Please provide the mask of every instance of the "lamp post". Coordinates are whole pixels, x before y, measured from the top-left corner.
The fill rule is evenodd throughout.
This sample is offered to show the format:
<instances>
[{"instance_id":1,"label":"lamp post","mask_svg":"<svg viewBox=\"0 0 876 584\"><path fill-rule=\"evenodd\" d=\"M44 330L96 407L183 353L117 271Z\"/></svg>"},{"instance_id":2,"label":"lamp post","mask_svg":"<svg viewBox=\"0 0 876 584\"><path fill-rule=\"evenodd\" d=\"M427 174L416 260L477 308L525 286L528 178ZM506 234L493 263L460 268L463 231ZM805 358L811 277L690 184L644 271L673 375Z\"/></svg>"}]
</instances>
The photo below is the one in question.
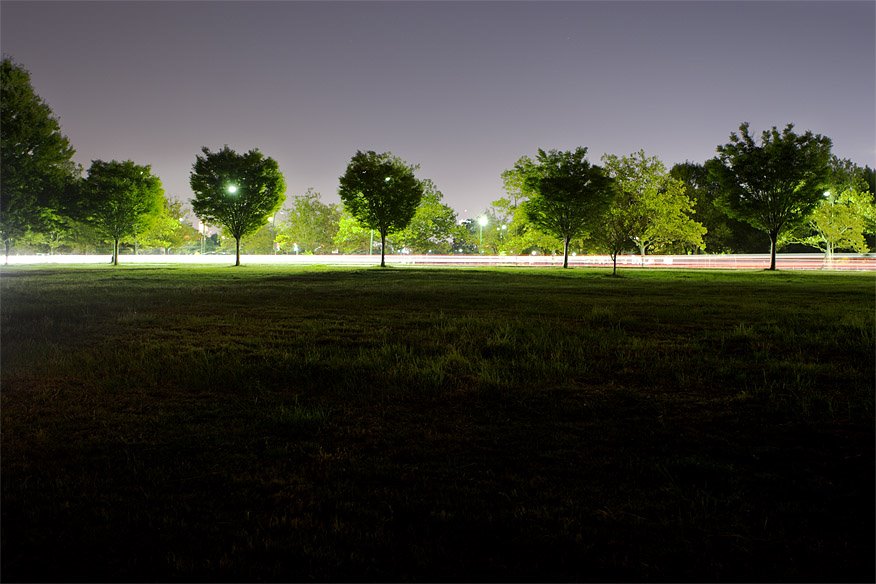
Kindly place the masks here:
<instances>
[{"instance_id":1,"label":"lamp post","mask_svg":"<svg viewBox=\"0 0 876 584\"><path fill-rule=\"evenodd\" d=\"M479 253L482 254L483 252L482 248L483 242L483 229L488 223L488 218L483 215L478 219L479 229Z\"/></svg>"}]
</instances>

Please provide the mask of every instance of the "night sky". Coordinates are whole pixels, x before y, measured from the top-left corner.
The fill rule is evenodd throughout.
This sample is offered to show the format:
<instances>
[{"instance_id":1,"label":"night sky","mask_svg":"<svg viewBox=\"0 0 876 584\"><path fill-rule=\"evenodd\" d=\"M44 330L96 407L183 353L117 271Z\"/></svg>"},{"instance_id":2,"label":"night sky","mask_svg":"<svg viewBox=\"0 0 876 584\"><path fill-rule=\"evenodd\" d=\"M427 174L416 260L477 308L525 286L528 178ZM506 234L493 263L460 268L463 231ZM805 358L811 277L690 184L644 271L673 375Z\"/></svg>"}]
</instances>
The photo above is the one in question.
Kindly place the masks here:
<instances>
[{"instance_id":1,"label":"night sky","mask_svg":"<svg viewBox=\"0 0 876 584\"><path fill-rule=\"evenodd\" d=\"M790 122L833 138L835 154L873 167L876 145L876 2L460 2L160 2L4 2L0 6L2 52L30 69L35 89L53 109L85 168L92 159L129 159L152 166L169 195L189 200L188 172L200 148L228 145L240 152L256 147L279 162L291 196L314 186L327 202L337 201L338 178L356 149L388 150L421 168L417 176L432 179L461 217L474 216L503 193L499 173L538 148L587 147L594 163L603 153L628 154L641 148L670 165L684 160L705 161L743 120L758 131Z\"/></svg>"}]
</instances>

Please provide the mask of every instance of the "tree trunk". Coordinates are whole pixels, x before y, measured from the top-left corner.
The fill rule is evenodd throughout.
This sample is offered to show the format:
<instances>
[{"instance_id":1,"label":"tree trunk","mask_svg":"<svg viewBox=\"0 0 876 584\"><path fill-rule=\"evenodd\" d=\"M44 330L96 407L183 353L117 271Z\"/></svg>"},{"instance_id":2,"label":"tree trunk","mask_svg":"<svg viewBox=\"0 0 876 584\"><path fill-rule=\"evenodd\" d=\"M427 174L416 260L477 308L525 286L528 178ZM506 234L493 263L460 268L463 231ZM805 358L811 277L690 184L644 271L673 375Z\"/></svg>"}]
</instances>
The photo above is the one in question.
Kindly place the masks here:
<instances>
[{"instance_id":1,"label":"tree trunk","mask_svg":"<svg viewBox=\"0 0 876 584\"><path fill-rule=\"evenodd\" d=\"M776 249L778 233L778 230L770 230L769 235L771 244L770 259L770 265L769 270L774 271L776 270Z\"/></svg>"},{"instance_id":2,"label":"tree trunk","mask_svg":"<svg viewBox=\"0 0 876 584\"><path fill-rule=\"evenodd\" d=\"M563 268L568 268L568 255L570 239L569 237L565 237L564 240L564 259Z\"/></svg>"},{"instance_id":3,"label":"tree trunk","mask_svg":"<svg viewBox=\"0 0 876 584\"><path fill-rule=\"evenodd\" d=\"M380 232L381 238L381 262L380 267L385 267L385 247L386 233L383 231Z\"/></svg>"},{"instance_id":4,"label":"tree trunk","mask_svg":"<svg viewBox=\"0 0 876 584\"><path fill-rule=\"evenodd\" d=\"M240 237L236 237L238 238L235 238L236 242L236 260L235 267L240 266Z\"/></svg>"},{"instance_id":5,"label":"tree trunk","mask_svg":"<svg viewBox=\"0 0 876 584\"><path fill-rule=\"evenodd\" d=\"M611 255L613 262L613 269L612 276L616 278L617 260L617 253L615 253Z\"/></svg>"},{"instance_id":6,"label":"tree trunk","mask_svg":"<svg viewBox=\"0 0 876 584\"><path fill-rule=\"evenodd\" d=\"M113 250L112 265L114 266L118 266L119 241L118 239L114 239Z\"/></svg>"},{"instance_id":7,"label":"tree trunk","mask_svg":"<svg viewBox=\"0 0 876 584\"><path fill-rule=\"evenodd\" d=\"M833 265L833 261L834 249L832 244L828 242L826 246L826 251L825 256L827 269L832 269Z\"/></svg>"},{"instance_id":8,"label":"tree trunk","mask_svg":"<svg viewBox=\"0 0 876 584\"><path fill-rule=\"evenodd\" d=\"M10 242L9 238L4 240L5 252L5 265L8 265L8 261L10 246Z\"/></svg>"},{"instance_id":9,"label":"tree trunk","mask_svg":"<svg viewBox=\"0 0 876 584\"><path fill-rule=\"evenodd\" d=\"M644 267L645 265L645 257L646 253L644 244L640 243L638 246L640 251L641 261L641 266Z\"/></svg>"}]
</instances>

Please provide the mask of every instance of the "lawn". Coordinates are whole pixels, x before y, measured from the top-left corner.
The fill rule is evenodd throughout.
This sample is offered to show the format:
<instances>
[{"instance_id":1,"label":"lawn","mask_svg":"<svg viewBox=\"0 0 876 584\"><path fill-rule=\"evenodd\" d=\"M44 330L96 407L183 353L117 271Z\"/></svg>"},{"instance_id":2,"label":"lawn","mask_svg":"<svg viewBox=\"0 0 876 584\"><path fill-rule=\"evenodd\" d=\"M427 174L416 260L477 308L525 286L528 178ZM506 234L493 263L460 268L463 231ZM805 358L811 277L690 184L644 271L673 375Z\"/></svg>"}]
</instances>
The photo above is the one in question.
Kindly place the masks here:
<instances>
[{"instance_id":1,"label":"lawn","mask_svg":"<svg viewBox=\"0 0 876 584\"><path fill-rule=\"evenodd\" d=\"M874 274L626 270L616 279L603 270L491 269L98 266L5 268L0 273L2 300L2 580L133 580L238 581L275 580L637 580L874 581Z\"/></svg>"}]
</instances>

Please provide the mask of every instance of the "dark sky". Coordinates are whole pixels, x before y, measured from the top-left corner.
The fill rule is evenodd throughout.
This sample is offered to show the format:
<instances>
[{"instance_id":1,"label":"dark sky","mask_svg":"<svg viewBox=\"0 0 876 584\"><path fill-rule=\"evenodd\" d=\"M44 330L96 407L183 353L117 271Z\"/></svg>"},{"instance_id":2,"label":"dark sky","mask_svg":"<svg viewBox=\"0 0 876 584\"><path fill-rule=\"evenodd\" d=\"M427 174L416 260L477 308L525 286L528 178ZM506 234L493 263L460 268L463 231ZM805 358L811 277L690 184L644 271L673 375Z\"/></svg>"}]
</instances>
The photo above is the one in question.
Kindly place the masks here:
<instances>
[{"instance_id":1,"label":"dark sky","mask_svg":"<svg viewBox=\"0 0 876 584\"><path fill-rule=\"evenodd\" d=\"M52 107L86 168L92 159L129 159L152 166L170 195L189 200L188 175L200 147L220 148L224 143L240 151L256 147L279 162L291 196L314 186L326 201L337 201L338 178L356 149L388 150L421 167L418 176L432 179L461 216L473 216L502 194L500 172L538 148L588 147L592 162L606 153L627 154L642 149L667 163L706 160L743 120L757 131L788 123L832 137L836 154L873 167L876 149L876 2L379 2L4 2L0 3L2 51L30 69L35 89Z\"/></svg>"}]
</instances>

